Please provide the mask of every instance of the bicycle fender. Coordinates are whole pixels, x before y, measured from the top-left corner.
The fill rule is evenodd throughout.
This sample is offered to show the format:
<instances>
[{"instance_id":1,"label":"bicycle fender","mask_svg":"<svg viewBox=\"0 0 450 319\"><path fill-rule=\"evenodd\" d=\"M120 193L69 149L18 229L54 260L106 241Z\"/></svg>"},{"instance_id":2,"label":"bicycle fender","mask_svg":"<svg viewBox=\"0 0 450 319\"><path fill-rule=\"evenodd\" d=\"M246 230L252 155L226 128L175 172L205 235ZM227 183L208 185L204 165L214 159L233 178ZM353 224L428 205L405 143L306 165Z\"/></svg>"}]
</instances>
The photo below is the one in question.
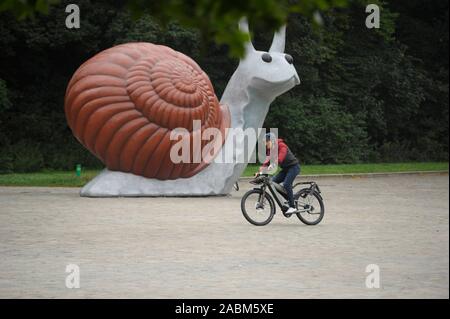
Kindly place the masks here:
<instances>
[{"instance_id":1,"label":"bicycle fender","mask_svg":"<svg viewBox=\"0 0 450 319\"><path fill-rule=\"evenodd\" d=\"M317 195L323 202L323 197L322 197L321 193L320 193L316 191L313 193L317 194Z\"/></svg>"},{"instance_id":2,"label":"bicycle fender","mask_svg":"<svg viewBox=\"0 0 450 319\"><path fill-rule=\"evenodd\" d=\"M309 189L302 189L300 190L294 194L294 196L300 193L305 192L306 192L311 193L311 192L309 192ZM317 192L318 191L313 191L312 193L315 194L323 201L323 197L322 197L321 193Z\"/></svg>"}]
</instances>

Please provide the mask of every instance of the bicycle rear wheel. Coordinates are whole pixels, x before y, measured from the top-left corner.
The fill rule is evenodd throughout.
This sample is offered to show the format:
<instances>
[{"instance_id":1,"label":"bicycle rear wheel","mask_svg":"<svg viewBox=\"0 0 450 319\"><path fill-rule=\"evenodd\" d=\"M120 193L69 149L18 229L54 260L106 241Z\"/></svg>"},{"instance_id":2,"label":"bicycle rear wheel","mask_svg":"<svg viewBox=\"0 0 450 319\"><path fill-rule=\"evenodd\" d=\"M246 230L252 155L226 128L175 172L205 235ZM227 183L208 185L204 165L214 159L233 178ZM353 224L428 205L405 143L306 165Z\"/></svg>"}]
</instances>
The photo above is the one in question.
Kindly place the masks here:
<instances>
[{"instance_id":1,"label":"bicycle rear wheel","mask_svg":"<svg viewBox=\"0 0 450 319\"><path fill-rule=\"evenodd\" d=\"M302 189L294 195L294 199L297 207L296 208L302 212L296 214L300 221L307 225L316 225L321 222L324 216L325 210L323 201L320 195L316 192L310 192L309 189Z\"/></svg>"},{"instance_id":2,"label":"bicycle rear wheel","mask_svg":"<svg viewBox=\"0 0 450 319\"><path fill-rule=\"evenodd\" d=\"M254 225L258 226L262 226L266 225L271 222L275 213L275 205L272 198L269 194L265 193L263 198L261 198L263 193L262 189L252 189L246 193L243 197L241 201L241 209L243 214L247 221Z\"/></svg>"}]
</instances>

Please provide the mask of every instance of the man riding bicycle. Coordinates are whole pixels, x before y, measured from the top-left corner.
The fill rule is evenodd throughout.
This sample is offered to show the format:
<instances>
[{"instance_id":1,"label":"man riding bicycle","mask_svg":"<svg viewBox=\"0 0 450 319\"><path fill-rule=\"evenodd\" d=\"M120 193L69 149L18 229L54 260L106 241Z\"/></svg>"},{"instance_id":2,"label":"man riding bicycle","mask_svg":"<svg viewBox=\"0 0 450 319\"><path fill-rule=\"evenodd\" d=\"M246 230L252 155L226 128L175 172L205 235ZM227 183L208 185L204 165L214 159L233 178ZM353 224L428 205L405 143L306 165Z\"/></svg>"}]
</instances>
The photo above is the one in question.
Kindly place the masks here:
<instances>
[{"instance_id":1,"label":"man riding bicycle","mask_svg":"<svg viewBox=\"0 0 450 319\"><path fill-rule=\"evenodd\" d=\"M289 209L285 212L288 214L295 213L296 211L292 186L295 178L300 172L300 167L298 159L294 155L283 140L284 139L277 139L275 134L270 132L265 135L266 153L266 158L259 170L258 174L264 171L273 169L273 165L278 165L281 167L281 171L277 175L272 178L273 182L278 183L282 183L287 193L289 205ZM274 151L276 149L278 153Z\"/></svg>"}]
</instances>

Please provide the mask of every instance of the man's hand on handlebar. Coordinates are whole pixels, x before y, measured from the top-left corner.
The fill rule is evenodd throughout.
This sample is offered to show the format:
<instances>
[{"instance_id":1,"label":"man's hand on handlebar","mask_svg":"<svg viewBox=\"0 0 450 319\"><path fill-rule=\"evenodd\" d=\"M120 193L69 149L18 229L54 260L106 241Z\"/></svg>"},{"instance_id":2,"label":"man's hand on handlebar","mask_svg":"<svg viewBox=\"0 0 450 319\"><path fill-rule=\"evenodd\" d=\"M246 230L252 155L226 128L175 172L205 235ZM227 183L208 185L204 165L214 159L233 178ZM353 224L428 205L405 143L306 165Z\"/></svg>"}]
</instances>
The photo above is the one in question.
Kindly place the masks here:
<instances>
[{"instance_id":1,"label":"man's hand on handlebar","mask_svg":"<svg viewBox=\"0 0 450 319\"><path fill-rule=\"evenodd\" d=\"M262 174L268 174L274 169L274 165L271 164L267 167L261 167L259 171L256 174L255 172L255 177L256 177Z\"/></svg>"}]
</instances>

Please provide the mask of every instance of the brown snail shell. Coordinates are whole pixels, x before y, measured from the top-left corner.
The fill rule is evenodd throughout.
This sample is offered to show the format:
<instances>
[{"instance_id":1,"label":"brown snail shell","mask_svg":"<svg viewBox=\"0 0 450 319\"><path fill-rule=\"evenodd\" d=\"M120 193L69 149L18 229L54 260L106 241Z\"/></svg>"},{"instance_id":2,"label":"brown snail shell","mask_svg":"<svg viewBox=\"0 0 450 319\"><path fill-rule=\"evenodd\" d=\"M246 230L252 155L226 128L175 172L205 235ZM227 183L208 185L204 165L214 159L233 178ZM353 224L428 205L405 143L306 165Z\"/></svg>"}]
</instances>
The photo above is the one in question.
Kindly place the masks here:
<instances>
[{"instance_id":1,"label":"brown snail shell","mask_svg":"<svg viewBox=\"0 0 450 319\"><path fill-rule=\"evenodd\" d=\"M184 128L188 130L192 148L192 140L208 128L218 128L222 134L216 141L217 151L225 141L225 129L230 126L230 116L228 107L220 105L209 78L192 59L181 53L164 46L147 43L128 43L111 48L101 52L81 65L72 78L67 88L65 98L65 111L68 124L76 138L91 152L101 160L109 170L128 172L138 175L162 180L192 177L207 166L207 162L193 163L193 154L191 150L189 163L173 163L170 157L170 147L178 141L170 140L170 132L176 128ZM201 120L201 131L193 129L193 120ZM202 140L201 149L205 148L209 142Z\"/></svg>"}]
</instances>

